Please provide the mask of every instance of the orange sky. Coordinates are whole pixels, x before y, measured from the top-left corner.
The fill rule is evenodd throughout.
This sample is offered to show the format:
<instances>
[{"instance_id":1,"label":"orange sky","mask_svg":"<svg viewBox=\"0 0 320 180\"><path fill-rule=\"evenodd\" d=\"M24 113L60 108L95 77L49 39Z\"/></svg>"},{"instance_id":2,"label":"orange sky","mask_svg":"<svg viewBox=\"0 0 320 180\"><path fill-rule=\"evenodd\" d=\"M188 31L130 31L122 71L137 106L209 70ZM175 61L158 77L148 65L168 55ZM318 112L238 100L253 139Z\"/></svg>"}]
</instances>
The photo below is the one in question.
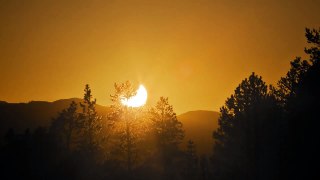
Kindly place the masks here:
<instances>
[{"instance_id":1,"label":"orange sky","mask_svg":"<svg viewBox=\"0 0 320 180\"><path fill-rule=\"evenodd\" d=\"M249 75L253 71L262 76L269 83L274 83L289 69L289 61L296 56L302 56L305 44L304 27L320 27L320 0L254 0L149 0L52 0L0 0L0 100L11 102L24 102L32 100L44 100L51 101L64 98L82 97L84 85L89 83L99 104L109 104L109 95L113 93L113 83L129 80L135 83L143 83L148 90L150 99L147 104L152 105L161 96L167 96L177 113L193 110L218 110L240 81Z\"/></svg>"}]
</instances>

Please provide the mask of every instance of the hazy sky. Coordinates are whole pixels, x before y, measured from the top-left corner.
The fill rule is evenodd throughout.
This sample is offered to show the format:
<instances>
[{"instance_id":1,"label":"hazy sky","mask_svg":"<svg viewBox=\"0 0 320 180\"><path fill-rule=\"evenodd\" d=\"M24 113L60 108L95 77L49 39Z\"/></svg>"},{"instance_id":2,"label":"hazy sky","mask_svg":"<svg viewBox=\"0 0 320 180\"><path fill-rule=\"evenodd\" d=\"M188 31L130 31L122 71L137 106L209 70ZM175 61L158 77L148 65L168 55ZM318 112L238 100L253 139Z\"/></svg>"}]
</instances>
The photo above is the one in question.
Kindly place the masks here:
<instances>
[{"instance_id":1,"label":"hazy sky","mask_svg":"<svg viewBox=\"0 0 320 180\"><path fill-rule=\"evenodd\" d=\"M320 27L320 0L186 0L112 0L71 0L0 0L0 100L11 102L24 102L32 100L44 100L51 101L64 98L82 97L84 85L89 83L99 104L109 104L109 95L113 93L113 83L129 80L136 84L143 83L148 90L149 98L148 104L152 105L161 96L169 97L169 101L174 107L177 113L193 110L218 110L239 83L253 71L262 76L267 83L274 83L289 69L289 61L302 54L305 44L304 27Z\"/></svg>"}]
</instances>

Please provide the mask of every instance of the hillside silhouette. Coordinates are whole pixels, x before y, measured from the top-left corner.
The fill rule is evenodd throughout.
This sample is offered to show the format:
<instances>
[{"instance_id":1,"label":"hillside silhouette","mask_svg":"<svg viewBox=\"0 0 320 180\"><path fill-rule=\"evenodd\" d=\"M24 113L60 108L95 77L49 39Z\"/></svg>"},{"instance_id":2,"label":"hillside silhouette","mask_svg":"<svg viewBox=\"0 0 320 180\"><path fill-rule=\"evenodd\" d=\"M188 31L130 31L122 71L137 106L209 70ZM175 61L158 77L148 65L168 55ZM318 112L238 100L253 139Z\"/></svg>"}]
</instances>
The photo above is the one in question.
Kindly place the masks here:
<instances>
[{"instance_id":1,"label":"hillside silhouette","mask_svg":"<svg viewBox=\"0 0 320 180\"><path fill-rule=\"evenodd\" d=\"M1 101L0 106L0 134L2 139L4 133L10 128L14 128L15 132L20 133L24 132L28 127L31 131L40 126L43 127L49 127L50 124L53 118L57 117L59 112L68 107L72 101L79 103L83 100L79 98L70 98L68 99L62 99L51 102L43 101L31 101L27 103L8 103L4 101ZM105 114L108 108L101 105L97 105L96 108L99 114Z\"/></svg>"},{"instance_id":2,"label":"hillside silhouette","mask_svg":"<svg viewBox=\"0 0 320 180\"><path fill-rule=\"evenodd\" d=\"M199 155L205 154L206 155L210 155L212 152L212 132L218 128L218 122L219 114L218 112L210 111L199 110L197 111L191 111L178 115L177 117L183 124L185 131L185 141L191 140L195 142L196 148L197 151Z\"/></svg>"},{"instance_id":3,"label":"hillside silhouette","mask_svg":"<svg viewBox=\"0 0 320 180\"><path fill-rule=\"evenodd\" d=\"M0 134L2 139L4 135L8 130L8 129L13 128L16 133L23 133L27 129L32 131L38 127L49 127L52 119L57 117L59 112L68 107L72 101L79 103L83 100L79 98L71 98L67 99L62 99L51 102L43 101L32 101L28 103L8 103L1 100L0 107L0 112L3 116L0 116ZM197 150L199 154L203 154L210 155L212 150L212 145L207 142L212 142L212 132L217 128L218 124L217 122L219 114L219 112L198 110L199 111L191 111L178 115L177 116L178 120L182 122L185 132L185 143L189 140L193 140L196 144ZM96 105L96 109L98 114L104 116L108 113L109 107L97 104Z\"/></svg>"}]
</instances>

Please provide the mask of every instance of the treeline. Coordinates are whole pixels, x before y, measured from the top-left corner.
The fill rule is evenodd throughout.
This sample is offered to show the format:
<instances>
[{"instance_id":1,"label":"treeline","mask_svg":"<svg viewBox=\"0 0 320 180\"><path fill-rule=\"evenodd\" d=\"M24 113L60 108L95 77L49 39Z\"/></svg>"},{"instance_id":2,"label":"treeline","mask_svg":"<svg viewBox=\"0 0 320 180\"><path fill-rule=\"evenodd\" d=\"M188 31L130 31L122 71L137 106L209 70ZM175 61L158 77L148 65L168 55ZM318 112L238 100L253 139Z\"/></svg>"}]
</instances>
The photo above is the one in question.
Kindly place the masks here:
<instances>
[{"instance_id":1,"label":"treeline","mask_svg":"<svg viewBox=\"0 0 320 180\"><path fill-rule=\"evenodd\" d=\"M320 30L314 30L306 29L306 38L310 46L305 48L305 52L310 58L306 60L302 60L299 56L291 62L291 67L287 74L279 80L276 86L268 86L262 79L262 78L254 73L240 83L231 96L226 100L225 105L220 108L219 128L213 134L215 142L212 160L213 166L213 179L230 179L249 180L266 179L319 179L318 167L319 155L319 133L320 117L318 113L320 98L320 39L319 34Z\"/></svg>"},{"instance_id":2,"label":"treeline","mask_svg":"<svg viewBox=\"0 0 320 180\"><path fill-rule=\"evenodd\" d=\"M184 136L184 130L167 98L161 97L155 106L149 109L143 107L137 108L131 108L121 104L121 98L129 98L135 94L133 87L129 82L114 84L115 92L110 97L112 103L105 115L98 114L96 110L96 101L93 97L89 85L85 85L83 101L79 103L73 102L54 119L49 127L40 127L31 133L28 129L22 134L16 134L12 128L6 133L5 142L1 149L1 168L0 179L130 179L203 180L214 179L221 180L296 179L316 179L319 159L318 151L319 143L319 122L318 111L320 80L320 43L319 30L306 29L306 37L310 46L304 50L309 57L306 61L298 57L291 62L291 67L287 74L279 80L276 86L268 85L260 77L254 73L242 81L220 109L219 128L213 132L214 143L206 142L213 145L213 154L210 158L203 156L199 157L196 151L196 142L190 141L186 144L182 144Z\"/></svg>"},{"instance_id":3,"label":"treeline","mask_svg":"<svg viewBox=\"0 0 320 180\"><path fill-rule=\"evenodd\" d=\"M49 128L39 127L33 133L28 130L23 134L15 134L14 129L10 129L5 136L5 144L1 149L1 179L178 179L188 179L190 160L196 157L195 145L191 140L183 151L179 146L184 138L184 131L182 127L182 123L178 121L175 113L167 98L161 97L155 106L149 109L128 107L121 104L121 99L131 97L136 94L129 81L115 85L115 92L111 97L112 104L104 116L96 112L96 101L93 97L89 85L85 85L83 101L78 104L73 102L54 119Z\"/></svg>"}]
</instances>

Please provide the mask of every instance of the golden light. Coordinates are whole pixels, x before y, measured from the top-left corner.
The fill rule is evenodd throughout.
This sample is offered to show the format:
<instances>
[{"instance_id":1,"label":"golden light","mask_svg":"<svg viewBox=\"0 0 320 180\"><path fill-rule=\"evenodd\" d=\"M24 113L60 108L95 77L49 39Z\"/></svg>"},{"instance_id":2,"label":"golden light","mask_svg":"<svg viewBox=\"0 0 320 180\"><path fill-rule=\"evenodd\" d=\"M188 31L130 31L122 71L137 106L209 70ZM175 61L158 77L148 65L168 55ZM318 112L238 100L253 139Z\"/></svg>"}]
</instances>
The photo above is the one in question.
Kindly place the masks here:
<instances>
[{"instance_id":1,"label":"golden light","mask_svg":"<svg viewBox=\"0 0 320 180\"><path fill-rule=\"evenodd\" d=\"M121 99L121 103L126 106L131 107L138 107L142 106L146 103L147 99L147 92L146 88L142 85L140 85L135 96L133 96L128 99L124 98L125 99Z\"/></svg>"}]
</instances>

